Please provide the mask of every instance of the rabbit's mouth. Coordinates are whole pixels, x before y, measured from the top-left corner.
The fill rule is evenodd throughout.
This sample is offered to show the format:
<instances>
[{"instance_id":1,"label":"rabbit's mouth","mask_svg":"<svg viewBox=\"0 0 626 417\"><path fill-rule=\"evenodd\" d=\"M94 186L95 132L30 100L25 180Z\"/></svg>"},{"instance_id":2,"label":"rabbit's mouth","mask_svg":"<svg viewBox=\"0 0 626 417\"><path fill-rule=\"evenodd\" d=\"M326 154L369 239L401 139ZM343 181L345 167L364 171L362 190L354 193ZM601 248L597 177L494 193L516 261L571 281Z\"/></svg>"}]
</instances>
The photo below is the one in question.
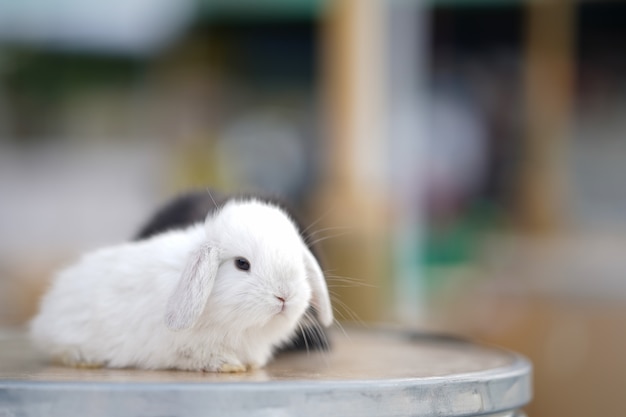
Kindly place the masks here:
<instances>
[{"instance_id":1,"label":"rabbit's mouth","mask_svg":"<svg viewBox=\"0 0 626 417\"><path fill-rule=\"evenodd\" d=\"M279 312L278 314L285 312L286 308L287 308L286 304L287 302L285 298L281 296L277 295L275 295L275 297L279 303Z\"/></svg>"},{"instance_id":2,"label":"rabbit's mouth","mask_svg":"<svg viewBox=\"0 0 626 417\"><path fill-rule=\"evenodd\" d=\"M276 305L274 308L274 317L276 318L280 318L285 320L290 321L294 318L294 314L295 310L294 310L293 306L292 306L285 302L286 303L281 303Z\"/></svg>"}]
</instances>

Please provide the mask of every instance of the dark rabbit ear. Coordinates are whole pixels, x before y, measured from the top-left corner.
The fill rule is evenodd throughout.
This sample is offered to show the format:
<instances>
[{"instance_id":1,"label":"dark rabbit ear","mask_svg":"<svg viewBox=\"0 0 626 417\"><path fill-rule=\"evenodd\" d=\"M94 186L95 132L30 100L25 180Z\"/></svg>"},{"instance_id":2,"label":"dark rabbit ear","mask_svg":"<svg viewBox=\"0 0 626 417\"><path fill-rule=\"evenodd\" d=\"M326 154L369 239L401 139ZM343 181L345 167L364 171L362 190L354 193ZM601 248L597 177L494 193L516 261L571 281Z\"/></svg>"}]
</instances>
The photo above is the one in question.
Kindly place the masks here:
<instances>
[{"instance_id":1,"label":"dark rabbit ear","mask_svg":"<svg viewBox=\"0 0 626 417\"><path fill-rule=\"evenodd\" d=\"M165 325L172 330L183 330L192 327L201 315L213 286L219 265L218 250L207 245L203 246L191 253L180 278L168 301L165 316Z\"/></svg>"},{"instance_id":2,"label":"dark rabbit ear","mask_svg":"<svg viewBox=\"0 0 626 417\"><path fill-rule=\"evenodd\" d=\"M320 322L327 327L331 325L333 321L333 313L328 290L324 276L320 266L318 262L309 249L305 247L304 252L304 261L308 280L311 286L312 292L312 298L311 303L315 310L317 311Z\"/></svg>"}]
</instances>

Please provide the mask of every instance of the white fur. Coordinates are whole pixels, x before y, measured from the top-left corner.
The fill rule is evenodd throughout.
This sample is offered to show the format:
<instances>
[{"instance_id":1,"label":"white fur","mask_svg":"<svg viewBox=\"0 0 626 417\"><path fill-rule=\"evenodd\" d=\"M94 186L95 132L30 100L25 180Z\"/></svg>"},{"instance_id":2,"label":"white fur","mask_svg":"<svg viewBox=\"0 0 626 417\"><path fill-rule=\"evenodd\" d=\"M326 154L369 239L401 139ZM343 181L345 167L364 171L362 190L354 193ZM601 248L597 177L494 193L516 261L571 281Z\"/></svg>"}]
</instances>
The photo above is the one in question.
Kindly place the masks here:
<instances>
[{"instance_id":1,"label":"white fur","mask_svg":"<svg viewBox=\"0 0 626 417\"><path fill-rule=\"evenodd\" d=\"M102 249L86 255L78 263L59 273L42 302L40 311L31 324L31 337L41 349L69 364L120 367L221 371L238 371L265 365L275 347L289 340L310 303L318 309L322 323L328 326L332 320L328 291L319 266L310 253L290 218L280 208L255 200L230 202L206 219L205 223L192 226L186 230L166 232L147 240ZM245 257L252 264L249 271L238 271L233 260L237 257ZM286 299L284 311L280 302L276 296Z\"/></svg>"}]
</instances>

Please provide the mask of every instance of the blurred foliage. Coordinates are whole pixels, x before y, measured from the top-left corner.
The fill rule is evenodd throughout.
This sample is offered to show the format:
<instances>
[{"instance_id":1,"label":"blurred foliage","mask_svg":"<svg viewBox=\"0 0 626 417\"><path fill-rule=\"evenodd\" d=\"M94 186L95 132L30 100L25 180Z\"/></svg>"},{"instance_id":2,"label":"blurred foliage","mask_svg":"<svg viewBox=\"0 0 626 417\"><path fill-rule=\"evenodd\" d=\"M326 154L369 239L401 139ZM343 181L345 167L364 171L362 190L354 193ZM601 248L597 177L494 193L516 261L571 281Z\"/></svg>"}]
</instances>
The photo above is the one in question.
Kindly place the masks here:
<instances>
[{"instance_id":1,"label":"blurred foliage","mask_svg":"<svg viewBox=\"0 0 626 417\"><path fill-rule=\"evenodd\" d=\"M6 67L4 71L5 82L10 89L30 94L39 94L43 96L52 98L60 96L74 89L78 89L96 84L121 85L127 85L138 80L143 75L147 62L125 56L121 57L102 55L79 54L52 52L34 49L26 49L20 48L8 52Z\"/></svg>"}]
</instances>

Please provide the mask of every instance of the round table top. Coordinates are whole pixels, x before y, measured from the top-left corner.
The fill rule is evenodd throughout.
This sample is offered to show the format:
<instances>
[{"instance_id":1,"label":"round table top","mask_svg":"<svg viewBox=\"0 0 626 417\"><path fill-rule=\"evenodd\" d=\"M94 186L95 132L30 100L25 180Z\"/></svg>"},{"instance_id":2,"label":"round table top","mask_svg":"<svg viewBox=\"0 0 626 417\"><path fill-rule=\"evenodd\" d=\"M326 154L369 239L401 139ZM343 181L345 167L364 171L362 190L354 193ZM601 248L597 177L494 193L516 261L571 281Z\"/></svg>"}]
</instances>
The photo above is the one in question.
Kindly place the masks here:
<instances>
[{"instance_id":1,"label":"round table top","mask_svg":"<svg viewBox=\"0 0 626 417\"><path fill-rule=\"evenodd\" d=\"M51 366L37 356L22 333L0 333L0 416L4 407L15 415L37 415L46 409L46 415L65 415L68 409L89 410L89 415L190 415L223 415L372 416L376 415L457 416L511 412L529 402L531 397L531 364L517 354L449 337L392 330L351 329L331 332L333 346L330 352L313 352L281 353L263 369L237 374L226 374L174 371L147 371L131 369L80 369Z\"/></svg>"}]
</instances>

